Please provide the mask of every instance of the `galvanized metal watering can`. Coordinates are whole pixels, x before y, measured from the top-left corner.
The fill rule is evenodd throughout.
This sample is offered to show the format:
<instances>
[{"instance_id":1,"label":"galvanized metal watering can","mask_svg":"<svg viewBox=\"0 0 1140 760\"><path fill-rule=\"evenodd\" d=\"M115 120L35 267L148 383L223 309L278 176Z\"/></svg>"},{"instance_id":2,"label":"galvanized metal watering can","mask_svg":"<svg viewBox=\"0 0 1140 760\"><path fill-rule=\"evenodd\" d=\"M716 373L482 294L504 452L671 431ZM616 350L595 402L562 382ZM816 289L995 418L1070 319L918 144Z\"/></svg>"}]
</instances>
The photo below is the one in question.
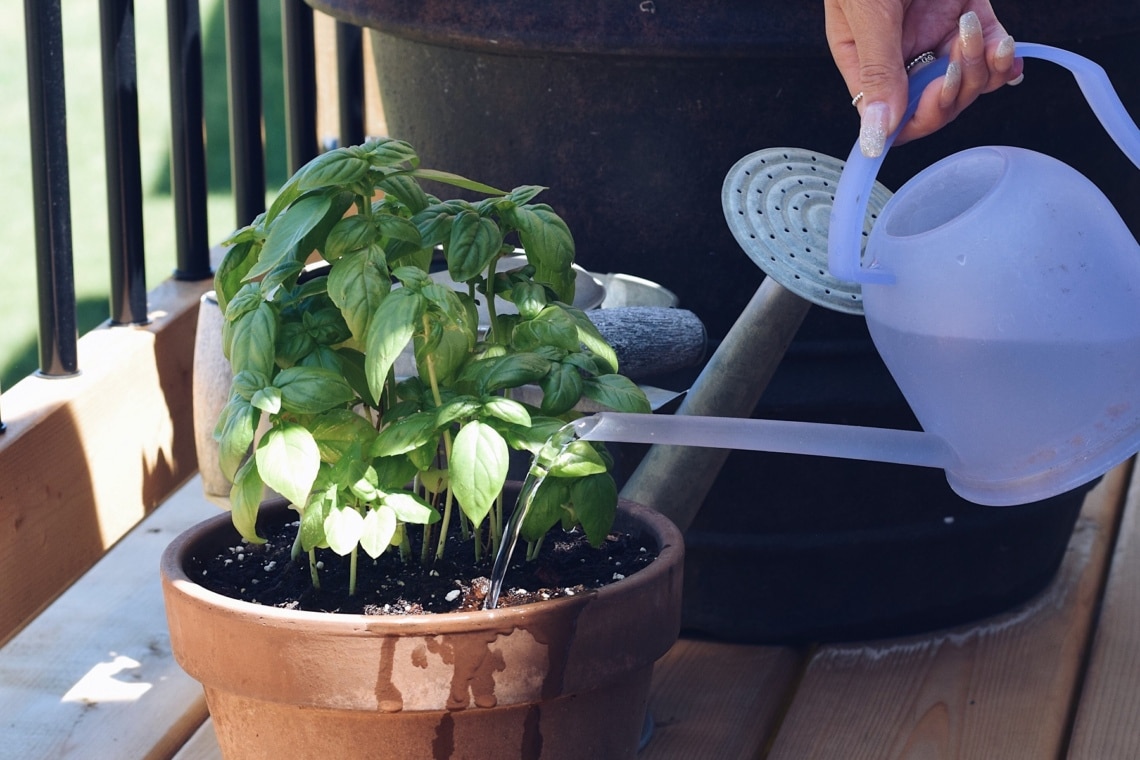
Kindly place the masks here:
<instances>
[{"instance_id":1,"label":"galvanized metal watering can","mask_svg":"<svg viewBox=\"0 0 1140 760\"><path fill-rule=\"evenodd\" d=\"M875 345L924 430L916 432L794 422L673 416L638 419L630 415L601 414L579 421L578 433L588 439L669 443L824 455L941 467L958 495L984 505L1011 505L1040 500L1086 483L1140 450L1140 247L1103 193L1077 171L1046 155L1011 147L978 147L946 158L912 178L884 204L860 258L866 210L883 157L866 159L855 145L842 172L831 209L827 264L836 279L861 284L863 310ZM1071 70L1101 123L1130 160L1140 168L1140 133L1099 65L1069 52L1037 44L1018 44L1016 56L1049 60ZM924 87L946 71L946 59L918 70L911 78L911 113Z\"/></svg>"}]
</instances>

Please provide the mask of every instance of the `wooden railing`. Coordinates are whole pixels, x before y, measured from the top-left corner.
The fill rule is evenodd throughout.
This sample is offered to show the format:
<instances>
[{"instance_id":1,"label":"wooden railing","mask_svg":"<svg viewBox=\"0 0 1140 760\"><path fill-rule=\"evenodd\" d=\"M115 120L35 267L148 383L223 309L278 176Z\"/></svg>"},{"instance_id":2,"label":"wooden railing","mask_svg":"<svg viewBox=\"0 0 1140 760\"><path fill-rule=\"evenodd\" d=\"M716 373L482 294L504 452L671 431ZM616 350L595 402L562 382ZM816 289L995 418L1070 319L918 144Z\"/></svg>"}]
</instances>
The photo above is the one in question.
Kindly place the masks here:
<instances>
[{"instance_id":1,"label":"wooden railing","mask_svg":"<svg viewBox=\"0 0 1140 760\"><path fill-rule=\"evenodd\" d=\"M197 471L193 442L191 373L198 300L211 286L211 265L218 253L207 236L201 26L198 0L167 0L171 118L171 171L176 230L174 276L147 294L141 234L142 200L138 167L139 139L133 0L100 0L105 133L112 280L107 324L77 339L75 289L71 258L70 211L60 0L25 0L39 310L40 371L6 389L0 400L0 643L8 639L103 555L106 550ZM225 0L232 179L237 220L250 220L263 209L266 189L258 44L258 2ZM291 172L317 153L317 74L313 11L301 0L282 0L288 165ZM363 135L361 30L339 27L336 70L352 74L329 82L339 93L339 139L358 141Z\"/></svg>"}]
</instances>

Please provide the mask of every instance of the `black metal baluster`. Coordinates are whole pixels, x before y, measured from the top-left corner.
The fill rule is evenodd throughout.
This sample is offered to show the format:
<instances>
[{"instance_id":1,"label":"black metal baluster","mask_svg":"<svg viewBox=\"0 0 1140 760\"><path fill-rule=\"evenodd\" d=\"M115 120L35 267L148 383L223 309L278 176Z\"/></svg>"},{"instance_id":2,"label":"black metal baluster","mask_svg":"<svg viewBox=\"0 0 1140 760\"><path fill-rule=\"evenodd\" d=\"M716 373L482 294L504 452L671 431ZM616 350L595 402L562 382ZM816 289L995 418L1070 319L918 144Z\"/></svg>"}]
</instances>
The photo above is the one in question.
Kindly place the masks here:
<instances>
[{"instance_id":1,"label":"black metal baluster","mask_svg":"<svg viewBox=\"0 0 1140 760\"><path fill-rule=\"evenodd\" d=\"M50 377L70 376L78 373L76 309L72 247L66 123L62 27L59 0L24 0L26 32L33 191L39 308L40 375Z\"/></svg>"},{"instance_id":2,"label":"black metal baluster","mask_svg":"<svg viewBox=\"0 0 1140 760\"><path fill-rule=\"evenodd\" d=\"M231 172L238 227L248 224L264 210L266 189L262 132L262 102L258 10L257 3L250 0L226 0L226 31L229 80L229 109L231 144Z\"/></svg>"},{"instance_id":3,"label":"black metal baluster","mask_svg":"<svg viewBox=\"0 0 1140 760\"><path fill-rule=\"evenodd\" d=\"M206 164L205 156L201 24L198 0L167 0L168 47L172 134L171 180L175 211L177 263L174 275L176 279L187 281L203 280L212 276L209 258Z\"/></svg>"},{"instance_id":4,"label":"black metal baluster","mask_svg":"<svg viewBox=\"0 0 1140 760\"><path fill-rule=\"evenodd\" d=\"M100 0L100 18L104 122L111 273L110 313L112 325L141 324L148 322L143 228L141 172L139 148L138 99L135 36L135 17L133 0Z\"/></svg>"},{"instance_id":5,"label":"black metal baluster","mask_svg":"<svg viewBox=\"0 0 1140 760\"><path fill-rule=\"evenodd\" d=\"M283 53L284 63L286 124L288 151L288 168L291 175L318 153L316 109L316 85L313 11L304 0L282 0Z\"/></svg>"},{"instance_id":6,"label":"black metal baluster","mask_svg":"<svg viewBox=\"0 0 1140 760\"><path fill-rule=\"evenodd\" d=\"M365 140L364 115L363 33L360 27L337 21L336 26L340 146L361 144Z\"/></svg>"}]
</instances>

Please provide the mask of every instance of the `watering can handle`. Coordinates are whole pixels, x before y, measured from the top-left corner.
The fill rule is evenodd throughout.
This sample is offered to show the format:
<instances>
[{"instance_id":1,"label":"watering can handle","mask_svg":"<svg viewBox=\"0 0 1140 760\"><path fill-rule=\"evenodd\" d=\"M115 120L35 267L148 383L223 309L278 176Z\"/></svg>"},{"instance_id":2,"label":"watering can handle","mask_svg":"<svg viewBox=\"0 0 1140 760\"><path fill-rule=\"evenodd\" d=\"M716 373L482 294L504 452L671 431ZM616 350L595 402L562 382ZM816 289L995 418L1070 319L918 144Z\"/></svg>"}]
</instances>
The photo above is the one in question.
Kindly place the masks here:
<instances>
[{"instance_id":1,"label":"watering can handle","mask_svg":"<svg viewBox=\"0 0 1140 760\"><path fill-rule=\"evenodd\" d=\"M857 141L848 157L837 188L830 219L829 236L829 270L833 276L843 281L888 284L894 281L893 275L870 262L867 268L862 267L860 261L861 241L868 200L880 167L899 130L887 137L883 152L876 158L864 157ZM1140 130L1125 109L1103 68L1091 60L1062 49L1034 43L1017 43L1015 56L1038 58L1053 62L1070 70L1095 114L1107 132L1132 162L1140 169ZM941 58L915 72L910 78L908 107L900 124L905 124L913 114L925 87L945 73L949 62L949 58Z\"/></svg>"}]
</instances>

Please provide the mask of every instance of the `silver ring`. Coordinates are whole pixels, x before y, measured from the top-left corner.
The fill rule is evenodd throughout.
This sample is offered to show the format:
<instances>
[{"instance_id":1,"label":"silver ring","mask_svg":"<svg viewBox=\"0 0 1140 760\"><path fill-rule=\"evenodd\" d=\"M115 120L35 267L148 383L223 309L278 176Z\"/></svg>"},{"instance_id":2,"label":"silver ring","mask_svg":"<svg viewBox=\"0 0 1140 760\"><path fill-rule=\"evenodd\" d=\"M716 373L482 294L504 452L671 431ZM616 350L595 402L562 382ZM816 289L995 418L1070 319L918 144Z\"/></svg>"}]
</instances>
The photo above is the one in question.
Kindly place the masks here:
<instances>
[{"instance_id":1,"label":"silver ring","mask_svg":"<svg viewBox=\"0 0 1140 760\"><path fill-rule=\"evenodd\" d=\"M934 62L936 59L936 54L932 51L926 51L918 56L905 66L905 71L909 74L914 67L928 64Z\"/></svg>"},{"instance_id":2,"label":"silver ring","mask_svg":"<svg viewBox=\"0 0 1140 760\"><path fill-rule=\"evenodd\" d=\"M932 51L926 51L915 58L905 66L905 71L908 75L916 66L922 66L936 61L936 54ZM863 99L864 94L861 90L852 99L851 104L854 108Z\"/></svg>"}]
</instances>

